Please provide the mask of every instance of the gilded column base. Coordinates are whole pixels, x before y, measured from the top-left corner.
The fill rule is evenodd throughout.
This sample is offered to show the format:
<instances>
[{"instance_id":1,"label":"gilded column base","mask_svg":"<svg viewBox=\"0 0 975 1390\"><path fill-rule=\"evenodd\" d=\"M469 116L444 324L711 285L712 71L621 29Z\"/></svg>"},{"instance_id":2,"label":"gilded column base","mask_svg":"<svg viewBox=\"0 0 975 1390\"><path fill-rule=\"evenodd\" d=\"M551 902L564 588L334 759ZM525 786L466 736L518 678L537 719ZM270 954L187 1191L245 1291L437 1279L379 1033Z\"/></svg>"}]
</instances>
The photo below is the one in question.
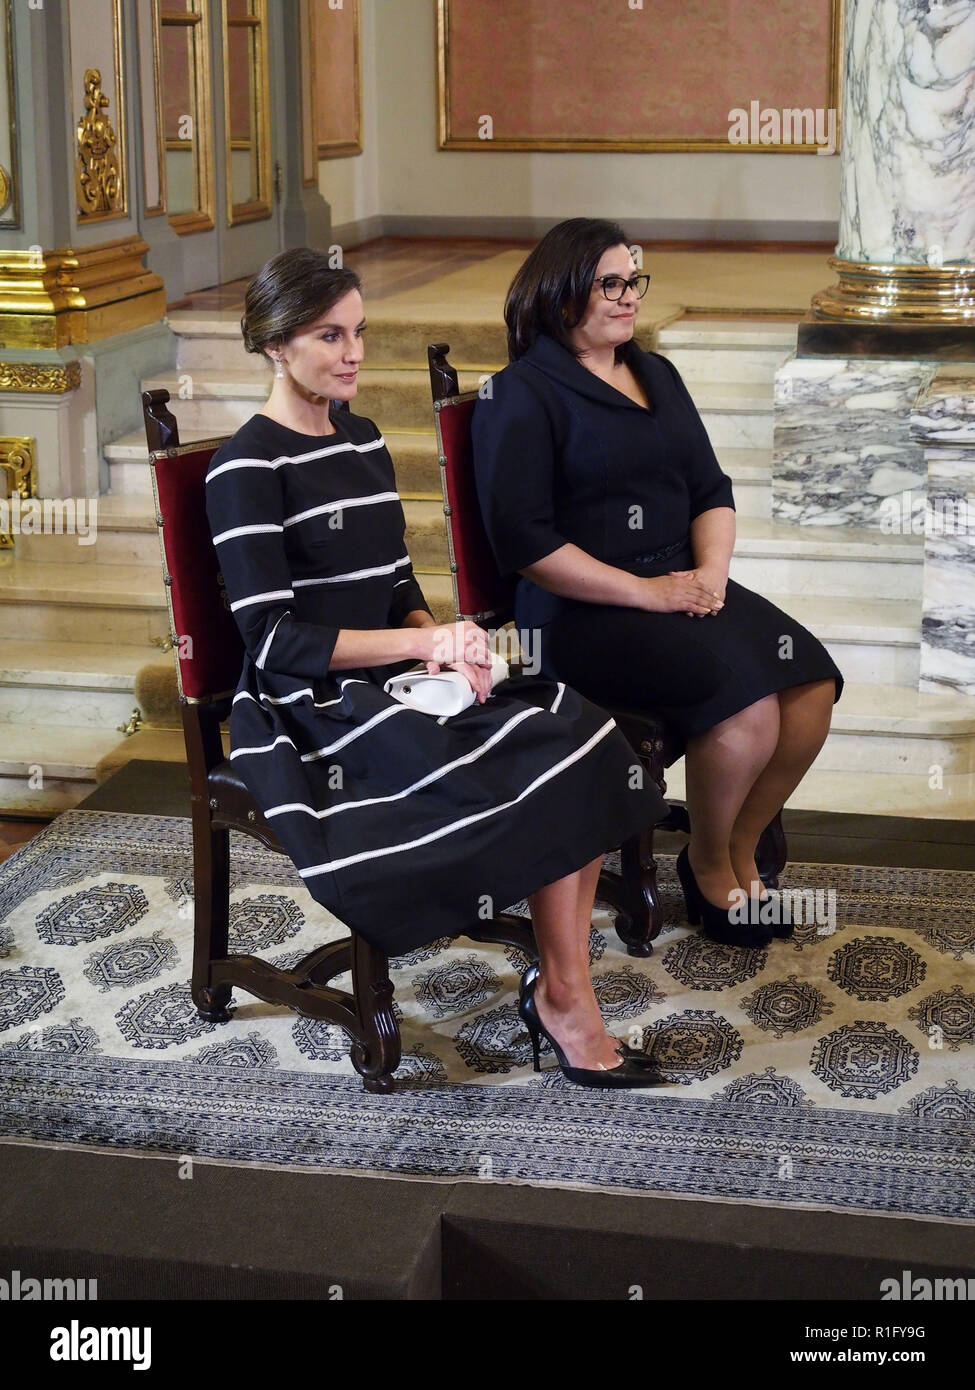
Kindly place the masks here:
<instances>
[{"instance_id":1,"label":"gilded column base","mask_svg":"<svg viewBox=\"0 0 975 1390\"><path fill-rule=\"evenodd\" d=\"M952 264L940 266L874 263L845 260L834 256L828 261L838 274L838 283L813 295L811 307L815 318L872 324L891 323L922 325L975 325L975 265Z\"/></svg>"},{"instance_id":2,"label":"gilded column base","mask_svg":"<svg viewBox=\"0 0 975 1390\"><path fill-rule=\"evenodd\" d=\"M0 250L0 348L8 350L23 348L52 349L75 343L90 343L163 320L165 313L165 289L162 277L146 269L141 260L151 247L140 237L129 237L83 249L65 249L43 252Z\"/></svg>"}]
</instances>

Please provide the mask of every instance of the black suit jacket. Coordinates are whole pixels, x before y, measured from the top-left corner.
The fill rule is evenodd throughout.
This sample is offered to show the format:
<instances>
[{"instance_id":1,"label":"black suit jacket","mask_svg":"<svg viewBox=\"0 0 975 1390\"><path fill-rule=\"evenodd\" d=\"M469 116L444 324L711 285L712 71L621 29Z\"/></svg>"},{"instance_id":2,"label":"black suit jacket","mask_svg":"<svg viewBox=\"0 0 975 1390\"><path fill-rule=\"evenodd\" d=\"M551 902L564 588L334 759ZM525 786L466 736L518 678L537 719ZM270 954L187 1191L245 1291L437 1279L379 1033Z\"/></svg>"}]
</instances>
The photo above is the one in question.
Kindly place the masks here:
<instances>
[{"instance_id":1,"label":"black suit jacket","mask_svg":"<svg viewBox=\"0 0 975 1390\"><path fill-rule=\"evenodd\" d=\"M493 376L474 410L472 432L476 486L485 526L500 572L513 574L569 542L607 563L626 567L628 561L686 539L692 519L713 507L734 507L731 481L721 469L699 415L676 368L666 358L630 345L630 364L646 389L650 411L594 375L554 339L542 335L525 355ZM521 577L515 598L518 627L537 627L551 620L567 602Z\"/></svg>"}]
</instances>

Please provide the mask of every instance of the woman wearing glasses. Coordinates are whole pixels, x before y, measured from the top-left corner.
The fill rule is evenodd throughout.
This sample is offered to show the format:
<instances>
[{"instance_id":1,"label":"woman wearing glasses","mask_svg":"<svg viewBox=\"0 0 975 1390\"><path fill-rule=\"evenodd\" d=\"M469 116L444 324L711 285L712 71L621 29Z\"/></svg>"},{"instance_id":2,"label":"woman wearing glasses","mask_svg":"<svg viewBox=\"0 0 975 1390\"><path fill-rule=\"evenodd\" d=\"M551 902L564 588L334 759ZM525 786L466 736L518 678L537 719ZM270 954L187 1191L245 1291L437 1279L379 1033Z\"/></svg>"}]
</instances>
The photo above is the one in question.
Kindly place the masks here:
<instances>
[{"instance_id":1,"label":"woman wearing glasses","mask_svg":"<svg viewBox=\"0 0 975 1390\"><path fill-rule=\"evenodd\" d=\"M690 395L670 361L634 343L634 322L650 277L637 273L624 230L610 221L578 218L558 224L540 242L514 277L505 306L510 365L494 376L475 409L473 431L476 485L488 535L502 573L517 573L516 626L534 630L544 673L566 681L597 703L655 710L686 739L686 795L693 836L677 863L691 922L702 921L709 937L732 944L761 945L792 928L761 925L757 910L740 923L741 889L754 900L764 896L755 862L757 839L799 783L824 743L844 679L819 641L777 607L727 577L736 534L733 496Z\"/></svg>"}]
</instances>

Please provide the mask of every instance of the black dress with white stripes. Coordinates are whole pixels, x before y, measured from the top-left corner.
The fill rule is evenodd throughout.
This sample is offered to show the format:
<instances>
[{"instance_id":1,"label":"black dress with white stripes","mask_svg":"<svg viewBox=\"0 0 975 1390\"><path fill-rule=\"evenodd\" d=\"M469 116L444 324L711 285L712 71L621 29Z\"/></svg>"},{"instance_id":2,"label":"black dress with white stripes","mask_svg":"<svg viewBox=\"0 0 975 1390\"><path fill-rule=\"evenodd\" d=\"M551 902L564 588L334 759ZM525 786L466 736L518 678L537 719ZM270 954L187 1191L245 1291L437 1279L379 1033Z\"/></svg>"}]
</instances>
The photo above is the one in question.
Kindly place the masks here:
<instances>
[{"instance_id":1,"label":"black dress with white stripes","mask_svg":"<svg viewBox=\"0 0 975 1390\"><path fill-rule=\"evenodd\" d=\"M207 513L229 599L247 651L230 719L231 759L315 898L349 927L392 956L464 930L592 860L665 814L665 806L612 718L561 682L524 674L500 682L486 701L445 719L411 709L382 690L388 676L413 664L329 671L338 630L398 627L412 610L429 611L406 551L404 516L388 451L375 423L346 411L332 410L335 434L310 437L257 414L214 454L207 476Z\"/></svg>"}]
</instances>

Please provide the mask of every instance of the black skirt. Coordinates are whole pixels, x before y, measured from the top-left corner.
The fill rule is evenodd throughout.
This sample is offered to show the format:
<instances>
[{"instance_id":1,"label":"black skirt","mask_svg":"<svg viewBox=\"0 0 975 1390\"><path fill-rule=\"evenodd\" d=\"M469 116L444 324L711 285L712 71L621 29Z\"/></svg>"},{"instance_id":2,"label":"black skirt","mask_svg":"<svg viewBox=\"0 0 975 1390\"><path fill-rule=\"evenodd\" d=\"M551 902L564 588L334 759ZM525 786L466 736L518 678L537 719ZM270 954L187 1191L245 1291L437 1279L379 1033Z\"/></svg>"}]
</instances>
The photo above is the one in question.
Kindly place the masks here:
<instances>
[{"instance_id":1,"label":"black skirt","mask_svg":"<svg viewBox=\"0 0 975 1390\"><path fill-rule=\"evenodd\" d=\"M704 732L765 697L791 687L829 679L835 680L837 701L843 688L843 676L822 643L798 622L758 594L729 579L723 607L717 615L691 617L684 613L663 613L565 599L556 618L539 629L541 671L564 681L603 706L652 710L686 738ZM647 578L696 567L688 542L646 559L617 562L617 566Z\"/></svg>"}]
</instances>

